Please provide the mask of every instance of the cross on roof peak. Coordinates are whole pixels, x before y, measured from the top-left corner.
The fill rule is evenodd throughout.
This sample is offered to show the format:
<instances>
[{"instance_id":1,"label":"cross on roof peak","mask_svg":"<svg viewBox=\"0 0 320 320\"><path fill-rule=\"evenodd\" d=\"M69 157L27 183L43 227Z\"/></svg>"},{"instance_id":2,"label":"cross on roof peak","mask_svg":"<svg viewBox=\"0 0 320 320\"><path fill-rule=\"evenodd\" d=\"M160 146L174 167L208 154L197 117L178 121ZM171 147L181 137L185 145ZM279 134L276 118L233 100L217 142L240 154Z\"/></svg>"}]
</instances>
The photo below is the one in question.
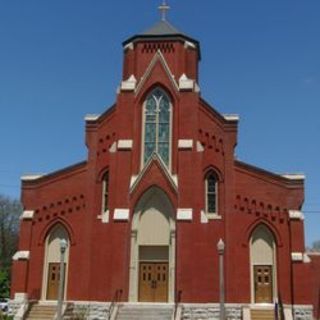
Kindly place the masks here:
<instances>
[{"instance_id":1,"label":"cross on roof peak","mask_svg":"<svg viewBox=\"0 0 320 320\"><path fill-rule=\"evenodd\" d=\"M166 0L163 0L162 5L161 5L158 7L161 13L161 19L162 21L166 21L167 16L167 12L170 10L170 6L166 3Z\"/></svg>"}]
</instances>

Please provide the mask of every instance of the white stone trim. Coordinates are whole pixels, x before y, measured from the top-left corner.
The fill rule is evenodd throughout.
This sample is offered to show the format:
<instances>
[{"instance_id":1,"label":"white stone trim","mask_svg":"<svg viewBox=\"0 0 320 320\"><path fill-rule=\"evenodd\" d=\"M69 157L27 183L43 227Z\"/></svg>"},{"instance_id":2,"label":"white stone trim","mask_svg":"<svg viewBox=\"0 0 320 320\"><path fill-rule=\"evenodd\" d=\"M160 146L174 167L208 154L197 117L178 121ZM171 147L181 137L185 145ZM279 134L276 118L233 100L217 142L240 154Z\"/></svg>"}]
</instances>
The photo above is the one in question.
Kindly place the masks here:
<instances>
[{"instance_id":1,"label":"white stone trim","mask_svg":"<svg viewBox=\"0 0 320 320\"><path fill-rule=\"evenodd\" d=\"M30 251L17 251L13 256L12 258L14 261L23 260L29 260L30 256Z\"/></svg>"},{"instance_id":2,"label":"white stone trim","mask_svg":"<svg viewBox=\"0 0 320 320\"><path fill-rule=\"evenodd\" d=\"M119 140L118 143L118 150L131 150L133 146L133 140L132 140L126 139L128 140Z\"/></svg>"},{"instance_id":3,"label":"white stone trim","mask_svg":"<svg viewBox=\"0 0 320 320\"><path fill-rule=\"evenodd\" d=\"M201 89L198 83L195 83L195 87L194 90L196 93L200 93L201 91Z\"/></svg>"},{"instance_id":4,"label":"white stone trim","mask_svg":"<svg viewBox=\"0 0 320 320\"><path fill-rule=\"evenodd\" d=\"M101 114L89 114L85 115L85 118L84 118L86 122L95 121L99 119L100 115Z\"/></svg>"},{"instance_id":5,"label":"white stone trim","mask_svg":"<svg viewBox=\"0 0 320 320\"><path fill-rule=\"evenodd\" d=\"M240 116L237 114L223 114L224 119L228 121L238 121L240 120Z\"/></svg>"},{"instance_id":6,"label":"white stone trim","mask_svg":"<svg viewBox=\"0 0 320 320\"><path fill-rule=\"evenodd\" d=\"M204 148L202 144L200 143L202 142L197 141L197 152L204 152Z\"/></svg>"},{"instance_id":7,"label":"white stone trim","mask_svg":"<svg viewBox=\"0 0 320 320\"><path fill-rule=\"evenodd\" d=\"M127 49L133 50L134 48L133 42L131 42L129 43L124 46L124 50L128 50Z\"/></svg>"},{"instance_id":8,"label":"white stone trim","mask_svg":"<svg viewBox=\"0 0 320 320\"><path fill-rule=\"evenodd\" d=\"M109 152L112 153L116 153L117 149L117 142L114 142L109 149Z\"/></svg>"},{"instance_id":9,"label":"white stone trim","mask_svg":"<svg viewBox=\"0 0 320 320\"><path fill-rule=\"evenodd\" d=\"M34 211L30 210L25 210L20 217L21 220L32 220L34 216Z\"/></svg>"},{"instance_id":10,"label":"white stone trim","mask_svg":"<svg viewBox=\"0 0 320 320\"><path fill-rule=\"evenodd\" d=\"M21 181L34 181L43 177L45 175L43 174L27 174L22 176L21 177Z\"/></svg>"},{"instance_id":11,"label":"white stone trim","mask_svg":"<svg viewBox=\"0 0 320 320\"><path fill-rule=\"evenodd\" d=\"M113 219L117 221L128 221L129 219L129 215L130 211L129 209L125 209L121 208L123 209L115 209L114 212Z\"/></svg>"},{"instance_id":12,"label":"white stone trim","mask_svg":"<svg viewBox=\"0 0 320 320\"><path fill-rule=\"evenodd\" d=\"M208 220L222 220L222 216L216 213L206 213Z\"/></svg>"},{"instance_id":13,"label":"white stone trim","mask_svg":"<svg viewBox=\"0 0 320 320\"><path fill-rule=\"evenodd\" d=\"M302 212L298 210L289 210L289 218L292 220L299 220L303 221L304 220L304 216L303 212Z\"/></svg>"},{"instance_id":14,"label":"white stone trim","mask_svg":"<svg viewBox=\"0 0 320 320\"><path fill-rule=\"evenodd\" d=\"M137 81L134 75L132 75L126 80L121 82L121 90L124 91L134 91L136 89Z\"/></svg>"},{"instance_id":15,"label":"white stone trim","mask_svg":"<svg viewBox=\"0 0 320 320\"><path fill-rule=\"evenodd\" d=\"M103 224L105 224L109 223L110 217L110 213L108 209L106 212L102 213L102 214L97 216L98 220L99 218Z\"/></svg>"},{"instance_id":16,"label":"white stone trim","mask_svg":"<svg viewBox=\"0 0 320 320\"><path fill-rule=\"evenodd\" d=\"M306 263L311 263L311 259L307 253L304 253L303 256L303 262Z\"/></svg>"},{"instance_id":17,"label":"white stone trim","mask_svg":"<svg viewBox=\"0 0 320 320\"><path fill-rule=\"evenodd\" d=\"M173 86L176 90L177 92L179 91L179 87L172 72L171 71L160 49L159 48L156 54L155 54L140 81L136 88L135 92L136 96L139 93L143 86L145 82L148 78L151 73L153 68L158 60L161 62L165 70L165 71Z\"/></svg>"},{"instance_id":18,"label":"white stone trim","mask_svg":"<svg viewBox=\"0 0 320 320\"><path fill-rule=\"evenodd\" d=\"M184 48L191 48L196 49L196 45L193 43L189 41L185 41L184 44Z\"/></svg>"},{"instance_id":19,"label":"white stone trim","mask_svg":"<svg viewBox=\"0 0 320 320\"><path fill-rule=\"evenodd\" d=\"M193 209L189 208L181 208L177 209L177 220L184 221L192 221L193 217Z\"/></svg>"},{"instance_id":20,"label":"white stone trim","mask_svg":"<svg viewBox=\"0 0 320 320\"><path fill-rule=\"evenodd\" d=\"M292 261L297 262L302 262L303 260L303 253L299 252L293 252L292 251L291 256Z\"/></svg>"},{"instance_id":21,"label":"white stone trim","mask_svg":"<svg viewBox=\"0 0 320 320\"><path fill-rule=\"evenodd\" d=\"M157 160L159 163L161 168L165 174L171 184L175 190L178 190L178 176L176 175L172 175L167 167L164 163L162 159L156 154L158 153L153 153L153 154L149 159L138 176L135 176L135 175L131 177L130 188L130 193L132 193L142 179L144 175L152 164L152 160Z\"/></svg>"},{"instance_id":22,"label":"white stone trim","mask_svg":"<svg viewBox=\"0 0 320 320\"><path fill-rule=\"evenodd\" d=\"M24 301L28 300L28 294L23 292L16 292L14 295L14 300L17 301Z\"/></svg>"},{"instance_id":23,"label":"white stone trim","mask_svg":"<svg viewBox=\"0 0 320 320\"><path fill-rule=\"evenodd\" d=\"M201 214L201 216L200 220L202 224L206 224L210 221L209 220L205 212L202 210L200 216Z\"/></svg>"},{"instance_id":24,"label":"white stone trim","mask_svg":"<svg viewBox=\"0 0 320 320\"><path fill-rule=\"evenodd\" d=\"M179 90L193 90L194 88L195 81L191 79L190 79L185 75L187 74L182 74L179 80Z\"/></svg>"},{"instance_id":25,"label":"white stone trim","mask_svg":"<svg viewBox=\"0 0 320 320\"><path fill-rule=\"evenodd\" d=\"M306 176L304 174L298 173L288 173L286 174L282 174L281 176L287 179L292 180L305 180Z\"/></svg>"},{"instance_id":26,"label":"white stone trim","mask_svg":"<svg viewBox=\"0 0 320 320\"><path fill-rule=\"evenodd\" d=\"M193 147L193 140L191 139L179 139L178 142L178 148L181 149L192 149Z\"/></svg>"}]
</instances>

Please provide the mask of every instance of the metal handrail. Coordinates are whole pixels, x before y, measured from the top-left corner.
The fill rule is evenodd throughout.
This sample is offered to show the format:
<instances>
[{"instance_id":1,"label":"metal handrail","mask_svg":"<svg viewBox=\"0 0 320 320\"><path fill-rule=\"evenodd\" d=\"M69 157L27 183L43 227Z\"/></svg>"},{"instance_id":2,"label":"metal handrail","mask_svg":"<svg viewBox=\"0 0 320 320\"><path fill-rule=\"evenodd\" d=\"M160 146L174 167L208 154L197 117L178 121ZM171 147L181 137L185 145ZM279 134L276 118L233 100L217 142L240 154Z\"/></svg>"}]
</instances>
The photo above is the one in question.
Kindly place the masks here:
<instances>
[{"instance_id":1,"label":"metal handrail","mask_svg":"<svg viewBox=\"0 0 320 320\"><path fill-rule=\"evenodd\" d=\"M116 305L116 304L119 300L122 294L122 289L117 289L114 295L110 305L109 307L108 314L108 320L110 320L112 315L112 313Z\"/></svg>"}]
</instances>

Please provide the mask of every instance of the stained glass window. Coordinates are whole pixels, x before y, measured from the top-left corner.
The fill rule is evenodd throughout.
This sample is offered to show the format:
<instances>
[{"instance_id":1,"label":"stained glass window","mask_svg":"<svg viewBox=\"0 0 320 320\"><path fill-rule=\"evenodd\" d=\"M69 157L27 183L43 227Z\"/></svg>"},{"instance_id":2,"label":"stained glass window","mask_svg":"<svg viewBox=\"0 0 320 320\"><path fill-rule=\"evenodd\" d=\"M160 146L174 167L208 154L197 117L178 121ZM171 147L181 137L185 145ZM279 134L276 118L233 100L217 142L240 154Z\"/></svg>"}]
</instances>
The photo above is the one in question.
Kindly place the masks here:
<instances>
[{"instance_id":1,"label":"stained glass window","mask_svg":"<svg viewBox=\"0 0 320 320\"><path fill-rule=\"evenodd\" d=\"M206 181L206 202L207 212L210 213L217 213L217 191L218 181L216 176L215 173L212 172L208 174Z\"/></svg>"},{"instance_id":2,"label":"stained glass window","mask_svg":"<svg viewBox=\"0 0 320 320\"><path fill-rule=\"evenodd\" d=\"M145 127L144 132L144 162L145 164L155 151L161 158L167 166L169 165L170 143L170 121L171 115L170 102L168 97L162 90L157 88L148 96L145 107L144 122Z\"/></svg>"}]
</instances>

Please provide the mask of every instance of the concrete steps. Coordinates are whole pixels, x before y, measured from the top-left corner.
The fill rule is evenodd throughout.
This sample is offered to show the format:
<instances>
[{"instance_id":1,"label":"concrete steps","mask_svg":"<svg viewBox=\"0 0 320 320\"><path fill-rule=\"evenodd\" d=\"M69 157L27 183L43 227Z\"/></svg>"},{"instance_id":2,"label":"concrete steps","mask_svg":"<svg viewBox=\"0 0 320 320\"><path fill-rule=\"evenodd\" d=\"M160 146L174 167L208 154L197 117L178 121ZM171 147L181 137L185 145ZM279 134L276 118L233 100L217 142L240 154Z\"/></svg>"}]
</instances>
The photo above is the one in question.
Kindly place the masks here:
<instances>
[{"instance_id":1,"label":"concrete steps","mask_svg":"<svg viewBox=\"0 0 320 320\"><path fill-rule=\"evenodd\" d=\"M120 306L117 315L116 320L171 320L172 314L174 309L173 306L163 305L151 305L140 304L138 305L126 305Z\"/></svg>"},{"instance_id":2,"label":"concrete steps","mask_svg":"<svg viewBox=\"0 0 320 320\"><path fill-rule=\"evenodd\" d=\"M274 314L274 310L270 309L266 310L262 309L252 309L251 312L251 320L273 320L275 319Z\"/></svg>"},{"instance_id":3,"label":"concrete steps","mask_svg":"<svg viewBox=\"0 0 320 320\"><path fill-rule=\"evenodd\" d=\"M55 305L49 305L33 304L28 312L26 318L24 319L29 320L53 320L57 310L57 306Z\"/></svg>"}]
</instances>

